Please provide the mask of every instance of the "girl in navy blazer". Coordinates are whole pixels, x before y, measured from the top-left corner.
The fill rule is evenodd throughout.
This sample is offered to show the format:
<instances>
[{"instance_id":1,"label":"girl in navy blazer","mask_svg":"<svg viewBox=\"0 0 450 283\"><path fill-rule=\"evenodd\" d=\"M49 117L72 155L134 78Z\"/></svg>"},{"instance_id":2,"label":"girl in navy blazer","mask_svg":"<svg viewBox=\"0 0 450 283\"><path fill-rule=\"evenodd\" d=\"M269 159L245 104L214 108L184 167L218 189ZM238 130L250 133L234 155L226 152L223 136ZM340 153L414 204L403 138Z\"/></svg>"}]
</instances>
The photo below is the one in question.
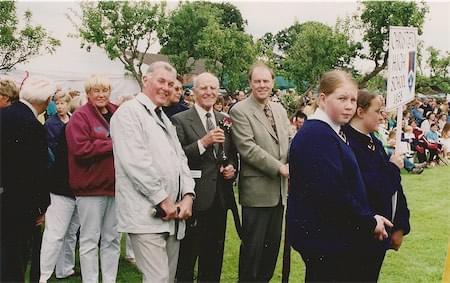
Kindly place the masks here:
<instances>
[{"instance_id":1,"label":"girl in navy blazer","mask_svg":"<svg viewBox=\"0 0 450 283\"><path fill-rule=\"evenodd\" d=\"M381 112L383 105L383 100L378 95L362 90L358 91L357 106L357 110L349 125L344 127L344 131L357 160L363 179L365 185L369 203L369 207L376 213L393 220L394 226L389 232L389 237L383 241L377 241L371 238L367 244L371 256L365 258L365 265L367 266L366 281L376 282L378 277L385 254L388 248L398 249L402 243L403 235L408 233L410 229L409 220L409 212L401 184L400 169L403 168L403 157L399 152L395 153L389 158L386 153L382 144L373 134L378 128L383 119ZM392 201L393 197L396 198L396 206Z\"/></svg>"},{"instance_id":2,"label":"girl in navy blazer","mask_svg":"<svg viewBox=\"0 0 450 283\"><path fill-rule=\"evenodd\" d=\"M365 280L366 267L361 259L367 256L367 242L374 237L379 240L387 238L386 227L392 226L391 222L381 215L376 215L370 207L363 179L360 172L357 161L340 127L350 121L356 111L357 87L350 75L342 71L333 70L326 73L321 77L319 88L318 107L313 116L309 118L293 139L289 155L290 187L287 211L289 238L295 250L299 252L306 266L305 282L360 282Z\"/></svg>"}]
</instances>

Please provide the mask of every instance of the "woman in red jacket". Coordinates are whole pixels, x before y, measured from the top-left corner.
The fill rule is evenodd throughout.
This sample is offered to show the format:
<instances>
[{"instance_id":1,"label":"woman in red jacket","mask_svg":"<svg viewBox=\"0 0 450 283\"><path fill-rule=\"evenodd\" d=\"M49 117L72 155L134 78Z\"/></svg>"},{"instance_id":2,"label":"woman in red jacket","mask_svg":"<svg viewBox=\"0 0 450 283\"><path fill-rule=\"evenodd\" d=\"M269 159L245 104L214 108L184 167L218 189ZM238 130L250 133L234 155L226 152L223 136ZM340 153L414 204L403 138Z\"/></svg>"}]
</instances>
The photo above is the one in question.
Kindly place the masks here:
<instances>
[{"instance_id":1,"label":"woman in red jacket","mask_svg":"<svg viewBox=\"0 0 450 283\"><path fill-rule=\"evenodd\" d=\"M115 282L116 278L120 253L120 237L116 227L117 223L115 208L115 183L112 145L112 141L109 132L109 122L117 107L109 102L111 91L111 85L106 78L93 75L85 84L85 89L88 99L88 103L77 110L73 115L66 128L66 133L68 148L69 184L75 196L80 222L80 263L83 282L98 282L98 246L100 238L100 258L103 282Z\"/></svg>"}]
</instances>

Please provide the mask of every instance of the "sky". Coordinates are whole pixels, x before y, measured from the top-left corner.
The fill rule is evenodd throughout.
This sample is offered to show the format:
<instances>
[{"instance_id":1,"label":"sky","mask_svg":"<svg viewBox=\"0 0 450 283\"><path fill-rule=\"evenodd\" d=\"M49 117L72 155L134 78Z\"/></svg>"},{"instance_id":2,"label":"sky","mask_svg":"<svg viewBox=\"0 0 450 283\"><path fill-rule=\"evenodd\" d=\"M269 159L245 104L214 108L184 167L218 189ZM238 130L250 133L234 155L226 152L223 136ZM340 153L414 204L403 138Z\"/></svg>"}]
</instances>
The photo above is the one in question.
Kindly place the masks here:
<instances>
[{"instance_id":1,"label":"sky","mask_svg":"<svg viewBox=\"0 0 450 283\"><path fill-rule=\"evenodd\" d=\"M105 71L119 74L124 72L120 62L111 62L102 50L94 47L90 54L81 49L77 39L67 37L68 33L74 32L74 28L65 16L69 8L78 9L78 3L70 1L55 1L51 2L33 1L18 1L17 6L18 15L22 15L27 8L33 15L33 22L43 26L62 42L62 46L58 48L55 54L33 58L30 63L19 67L34 70L46 70L46 72L77 75L87 72L95 73ZM338 17L350 16L356 12L358 4L354 1L333 1L327 2L315 1L230 1L238 7L247 23L246 31L256 37L260 37L267 32L276 33L296 22L317 21L333 26ZM450 52L450 1L428 2L430 9L424 27L424 34L420 37L425 42L425 47L432 46L441 50ZM176 7L176 2L169 2L167 7L172 8ZM151 51L156 53L159 46L155 45ZM363 70L371 66L359 66Z\"/></svg>"}]
</instances>

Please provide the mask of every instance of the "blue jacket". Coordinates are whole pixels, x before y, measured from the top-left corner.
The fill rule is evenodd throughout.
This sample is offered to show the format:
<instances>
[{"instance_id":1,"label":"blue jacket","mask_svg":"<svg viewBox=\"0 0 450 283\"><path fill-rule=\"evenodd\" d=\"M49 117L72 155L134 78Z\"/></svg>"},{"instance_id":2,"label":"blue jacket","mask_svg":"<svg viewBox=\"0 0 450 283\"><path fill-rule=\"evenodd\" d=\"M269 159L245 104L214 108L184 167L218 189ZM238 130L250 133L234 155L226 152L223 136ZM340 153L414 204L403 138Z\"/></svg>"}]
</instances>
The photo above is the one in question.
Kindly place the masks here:
<instances>
[{"instance_id":1,"label":"blue jacket","mask_svg":"<svg viewBox=\"0 0 450 283\"><path fill-rule=\"evenodd\" d=\"M290 188L287 211L289 238L293 247L303 255L319 255L340 254L360 249L363 244L371 237L376 224L372 210L370 209L362 177L355 157L351 149L336 133L327 123L317 120L307 120L292 141L289 157L290 181Z\"/></svg>"},{"instance_id":2,"label":"blue jacket","mask_svg":"<svg viewBox=\"0 0 450 283\"><path fill-rule=\"evenodd\" d=\"M372 133L370 136L376 149L372 150L369 148L370 138L354 129L348 124L344 130L350 145L356 157L365 185L368 197L370 207L375 213L383 216L391 220L392 218L392 197L395 192L398 192L397 197L397 202L396 215L394 219L394 230L403 230L404 234L408 234L410 230L409 217L410 214L407 205L406 199L401 184L400 170L397 166L390 162L382 144ZM390 240L388 239L382 242L371 240L373 248L381 247L388 248Z\"/></svg>"}]
</instances>

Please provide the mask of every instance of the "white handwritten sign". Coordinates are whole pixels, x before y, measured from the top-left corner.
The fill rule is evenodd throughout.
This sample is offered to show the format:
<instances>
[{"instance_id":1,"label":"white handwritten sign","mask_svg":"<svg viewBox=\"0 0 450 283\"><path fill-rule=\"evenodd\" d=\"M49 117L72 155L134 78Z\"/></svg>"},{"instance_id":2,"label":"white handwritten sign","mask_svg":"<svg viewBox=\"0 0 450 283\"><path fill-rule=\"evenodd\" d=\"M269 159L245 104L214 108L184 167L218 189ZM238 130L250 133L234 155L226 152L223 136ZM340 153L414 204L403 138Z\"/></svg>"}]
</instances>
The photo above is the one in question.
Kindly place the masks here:
<instances>
[{"instance_id":1,"label":"white handwritten sign","mask_svg":"<svg viewBox=\"0 0 450 283\"><path fill-rule=\"evenodd\" d=\"M399 27L391 26L389 34L389 46L388 69L387 91L386 110L391 111L409 102L414 99L415 95L416 67L417 45L417 28L409 27Z\"/></svg>"}]
</instances>

